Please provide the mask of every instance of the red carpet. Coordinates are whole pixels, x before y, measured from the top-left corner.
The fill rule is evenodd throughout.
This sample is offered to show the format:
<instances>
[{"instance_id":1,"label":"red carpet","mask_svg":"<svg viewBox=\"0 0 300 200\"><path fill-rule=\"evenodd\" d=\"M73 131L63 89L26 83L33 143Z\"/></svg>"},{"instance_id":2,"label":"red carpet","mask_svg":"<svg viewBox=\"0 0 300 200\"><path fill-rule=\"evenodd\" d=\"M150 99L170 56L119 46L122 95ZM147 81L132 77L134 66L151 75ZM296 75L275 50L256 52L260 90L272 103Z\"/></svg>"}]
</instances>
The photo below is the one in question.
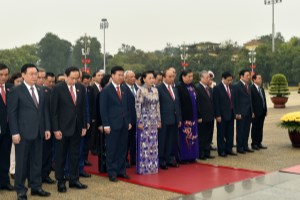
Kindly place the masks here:
<instances>
[{"instance_id":1,"label":"red carpet","mask_svg":"<svg viewBox=\"0 0 300 200\"><path fill-rule=\"evenodd\" d=\"M292 167L286 168L279 170L280 172L291 173L296 174L300 174L300 165L297 165Z\"/></svg>"},{"instance_id":2,"label":"red carpet","mask_svg":"<svg viewBox=\"0 0 300 200\"><path fill-rule=\"evenodd\" d=\"M253 171L242 169L238 169L229 167L217 166L207 164L193 163L195 164L182 165L178 168L170 168L167 170L160 170L158 174L152 175L139 175L135 173L135 166L127 170L127 174L132 178L129 180L124 180L124 181L136 184L159 189L166 190L178 193L185 194L189 194L221 186L235 182L247 179L254 177L263 175L264 172ZM100 174L98 171L98 157L94 156L90 156L89 159L93 164L93 166L85 168L86 172L102 176L108 176L105 174Z\"/></svg>"}]
</instances>

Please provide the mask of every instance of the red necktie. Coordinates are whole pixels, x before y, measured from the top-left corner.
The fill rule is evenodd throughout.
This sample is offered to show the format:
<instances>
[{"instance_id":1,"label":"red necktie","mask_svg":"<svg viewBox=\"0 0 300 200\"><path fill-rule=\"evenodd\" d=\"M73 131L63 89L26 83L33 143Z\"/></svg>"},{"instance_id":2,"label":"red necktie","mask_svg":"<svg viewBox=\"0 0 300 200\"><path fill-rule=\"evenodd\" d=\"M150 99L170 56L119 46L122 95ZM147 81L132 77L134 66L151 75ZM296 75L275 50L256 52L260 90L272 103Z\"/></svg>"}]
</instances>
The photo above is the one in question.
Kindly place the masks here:
<instances>
[{"instance_id":1,"label":"red necktie","mask_svg":"<svg viewBox=\"0 0 300 200\"><path fill-rule=\"evenodd\" d=\"M76 101L75 94L73 88L73 86L70 86L70 92L74 105L76 105Z\"/></svg>"},{"instance_id":2,"label":"red necktie","mask_svg":"<svg viewBox=\"0 0 300 200\"><path fill-rule=\"evenodd\" d=\"M226 85L227 91L228 96L230 100L230 107L232 110L232 102L230 90L228 85Z\"/></svg>"},{"instance_id":3,"label":"red necktie","mask_svg":"<svg viewBox=\"0 0 300 200\"><path fill-rule=\"evenodd\" d=\"M4 85L2 85L0 86L1 90L1 95L4 103L6 106L6 93L4 89Z\"/></svg>"},{"instance_id":4,"label":"red necktie","mask_svg":"<svg viewBox=\"0 0 300 200\"><path fill-rule=\"evenodd\" d=\"M249 94L248 86L249 85L245 84L247 94L248 93Z\"/></svg>"},{"instance_id":5,"label":"red necktie","mask_svg":"<svg viewBox=\"0 0 300 200\"><path fill-rule=\"evenodd\" d=\"M171 89L170 85L168 85L168 90L174 102L175 99Z\"/></svg>"},{"instance_id":6,"label":"red necktie","mask_svg":"<svg viewBox=\"0 0 300 200\"><path fill-rule=\"evenodd\" d=\"M120 88L118 85L117 88L116 86L118 96L121 101L122 98Z\"/></svg>"}]
</instances>

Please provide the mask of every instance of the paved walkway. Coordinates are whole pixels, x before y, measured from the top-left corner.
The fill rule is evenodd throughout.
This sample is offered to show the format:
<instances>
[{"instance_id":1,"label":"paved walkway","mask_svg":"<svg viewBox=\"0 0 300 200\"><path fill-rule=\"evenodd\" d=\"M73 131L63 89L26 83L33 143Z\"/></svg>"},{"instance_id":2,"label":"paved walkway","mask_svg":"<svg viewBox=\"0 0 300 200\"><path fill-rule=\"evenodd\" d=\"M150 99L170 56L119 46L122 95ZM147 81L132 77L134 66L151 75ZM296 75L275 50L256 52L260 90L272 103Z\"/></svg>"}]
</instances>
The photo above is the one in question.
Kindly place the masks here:
<instances>
[{"instance_id":1,"label":"paved walkway","mask_svg":"<svg viewBox=\"0 0 300 200\"><path fill-rule=\"evenodd\" d=\"M274 171L284 168L300 164L300 149L292 147L288 137L287 130L281 129L277 125L281 116L288 112L300 110L300 95L295 91L291 93L286 109L273 109L268 96L268 100L269 114L265 122L264 139L264 144L268 146L268 150L261 150L252 154L240 155L236 157L218 158L204 162L214 164L270 172L274 172L273 177L265 177L266 182L262 182L261 179L257 179L249 180L224 187L214 189L214 191L221 190L236 191L229 194L235 194L227 199L268 199L266 198L257 198L265 195L269 199L275 199L276 194L280 199L288 199L281 196L285 190L289 199L300 199L300 192L299 186L300 182L300 176L278 173ZM176 198L183 199L180 194L140 186L120 181L117 183L110 183L107 178L93 176L89 179L80 178L82 182L88 184L88 189L79 191L72 189L68 189L67 193L63 194L58 193L55 185L44 185L43 188L52 193L49 199L56 200L68 199L73 200L78 199L82 200L97 199L110 200L117 199L136 199L140 200L147 199L172 199ZM224 193L218 198L219 192L212 192L212 190L190 196L185 196L185 199L225 199ZM0 198L5 200L16 199L15 192L0 191ZM274 182L270 183L269 179L276 180L282 184L268 190ZM38 197L32 197L28 191L28 198L38 200ZM255 193L255 191L260 192L264 194ZM288 180L292 181L289 186ZM299 195L296 198L292 195ZM254 188L254 190L249 190L249 188ZM215 151L212 155L216 155ZM266 188L263 192L262 188ZM244 196L248 194L251 196Z\"/></svg>"}]
</instances>

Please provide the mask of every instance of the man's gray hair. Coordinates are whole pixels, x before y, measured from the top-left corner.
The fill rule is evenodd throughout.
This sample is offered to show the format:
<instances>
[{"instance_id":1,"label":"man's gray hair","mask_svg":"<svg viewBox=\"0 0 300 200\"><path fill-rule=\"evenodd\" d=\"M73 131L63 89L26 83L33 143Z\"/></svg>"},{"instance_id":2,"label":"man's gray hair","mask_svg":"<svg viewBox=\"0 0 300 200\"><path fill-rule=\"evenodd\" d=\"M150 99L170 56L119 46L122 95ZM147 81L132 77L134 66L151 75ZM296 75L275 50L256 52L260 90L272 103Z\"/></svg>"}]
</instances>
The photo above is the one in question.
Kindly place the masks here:
<instances>
[{"instance_id":1,"label":"man's gray hair","mask_svg":"<svg viewBox=\"0 0 300 200\"><path fill-rule=\"evenodd\" d=\"M204 70L202 70L201 72L200 70L199 77L201 78L206 74L208 74L208 71Z\"/></svg>"}]
</instances>

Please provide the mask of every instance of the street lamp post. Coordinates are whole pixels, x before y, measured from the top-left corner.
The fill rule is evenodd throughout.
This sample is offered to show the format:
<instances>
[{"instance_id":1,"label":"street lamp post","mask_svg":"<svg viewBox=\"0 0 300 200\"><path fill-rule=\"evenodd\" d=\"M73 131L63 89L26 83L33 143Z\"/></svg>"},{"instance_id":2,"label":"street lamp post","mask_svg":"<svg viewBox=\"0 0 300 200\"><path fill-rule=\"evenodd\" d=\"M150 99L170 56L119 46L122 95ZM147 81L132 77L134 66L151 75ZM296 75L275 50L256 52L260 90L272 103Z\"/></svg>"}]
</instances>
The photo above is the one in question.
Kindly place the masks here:
<instances>
[{"instance_id":1,"label":"street lamp post","mask_svg":"<svg viewBox=\"0 0 300 200\"><path fill-rule=\"evenodd\" d=\"M84 58L82 61L84 65L84 71L87 72L87 64L91 63L90 62L89 58L88 60L87 57L88 56L90 52L90 48L89 46L91 42L89 38L88 40L86 33L84 37L84 38L80 40L81 45L83 46L81 50L82 51L82 55Z\"/></svg>"},{"instance_id":2,"label":"street lamp post","mask_svg":"<svg viewBox=\"0 0 300 200\"><path fill-rule=\"evenodd\" d=\"M250 64L251 72L251 77L255 74L254 69L256 68L255 64L256 60L256 54L255 50L252 50L248 53L249 57L249 62L251 65Z\"/></svg>"},{"instance_id":3,"label":"street lamp post","mask_svg":"<svg viewBox=\"0 0 300 200\"><path fill-rule=\"evenodd\" d=\"M274 39L275 41L274 37L276 36L274 36L275 32L274 15L274 4L279 3L283 2L281 1L283 0L264 0L265 5L272 5L272 52L275 52L275 43Z\"/></svg>"},{"instance_id":4,"label":"street lamp post","mask_svg":"<svg viewBox=\"0 0 300 200\"><path fill-rule=\"evenodd\" d=\"M182 52L181 57L182 62L181 64L184 69L188 66L188 63L185 61L187 60L189 55L187 53L188 48L185 44L184 42L183 44L180 48Z\"/></svg>"},{"instance_id":5,"label":"street lamp post","mask_svg":"<svg viewBox=\"0 0 300 200\"><path fill-rule=\"evenodd\" d=\"M103 18L100 23L100 29L103 29L104 33L104 40L103 44L104 54L104 58L103 67L105 73L106 71L106 58L105 43L105 29L107 29L109 25L109 24L106 18Z\"/></svg>"}]
</instances>

